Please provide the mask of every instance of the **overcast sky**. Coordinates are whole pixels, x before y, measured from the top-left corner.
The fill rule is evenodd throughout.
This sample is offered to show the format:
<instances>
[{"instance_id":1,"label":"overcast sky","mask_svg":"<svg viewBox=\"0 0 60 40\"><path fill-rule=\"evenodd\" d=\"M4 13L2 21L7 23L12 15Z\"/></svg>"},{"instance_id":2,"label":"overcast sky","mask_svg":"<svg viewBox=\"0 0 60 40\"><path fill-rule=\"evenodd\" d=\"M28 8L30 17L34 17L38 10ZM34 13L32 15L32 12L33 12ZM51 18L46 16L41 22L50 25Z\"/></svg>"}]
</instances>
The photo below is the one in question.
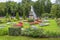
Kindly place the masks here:
<instances>
[{"instance_id":1,"label":"overcast sky","mask_svg":"<svg viewBox=\"0 0 60 40\"><path fill-rule=\"evenodd\" d=\"M20 0L12 0L10 1L21 2L21 0ZM0 2L5 2L9 0L7 0L0 0ZM55 3L55 0L51 0L52 3ZM38 1L36 0L31 0L34 1Z\"/></svg>"}]
</instances>

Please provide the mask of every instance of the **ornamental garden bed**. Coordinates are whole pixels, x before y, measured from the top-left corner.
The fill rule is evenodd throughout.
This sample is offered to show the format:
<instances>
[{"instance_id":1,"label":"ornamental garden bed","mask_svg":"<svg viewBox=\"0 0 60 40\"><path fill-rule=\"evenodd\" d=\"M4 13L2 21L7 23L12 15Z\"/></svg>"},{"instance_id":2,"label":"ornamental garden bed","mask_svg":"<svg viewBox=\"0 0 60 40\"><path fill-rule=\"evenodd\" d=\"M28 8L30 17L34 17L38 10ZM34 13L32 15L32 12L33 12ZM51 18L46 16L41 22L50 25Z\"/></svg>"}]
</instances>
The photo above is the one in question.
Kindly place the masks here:
<instances>
[{"instance_id":1,"label":"ornamental garden bed","mask_svg":"<svg viewBox=\"0 0 60 40\"><path fill-rule=\"evenodd\" d=\"M6 23L0 24L0 25L3 25L4 26L5 25L5 27L4 28L0 28L0 37L1 35L10 35L11 34L12 36L29 36L29 37L44 37L45 38L45 37L60 37L60 31L59 31L60 30L56 22L55 19L49 19L49 22L48 23L50 24L46 26L44 26L42 27L42 26L40 26L40 24L35 24L35 23L34 24L30 25L30 22L27 21L22 21L22 23L20 21L12 21L11 23L7 24L7 22ZM33 25L34 27L31 26ZM46 22L43 22L46 23ZM3 25L3 24L5 24ZM9 33L11 33L9 34ZM41 22L40 22L41 23ZM18 25L19 24L19 25ZM19 26L19 27L18 27ZM22 27L21 27L22 26Z\"/></svg>"}]
</instances>

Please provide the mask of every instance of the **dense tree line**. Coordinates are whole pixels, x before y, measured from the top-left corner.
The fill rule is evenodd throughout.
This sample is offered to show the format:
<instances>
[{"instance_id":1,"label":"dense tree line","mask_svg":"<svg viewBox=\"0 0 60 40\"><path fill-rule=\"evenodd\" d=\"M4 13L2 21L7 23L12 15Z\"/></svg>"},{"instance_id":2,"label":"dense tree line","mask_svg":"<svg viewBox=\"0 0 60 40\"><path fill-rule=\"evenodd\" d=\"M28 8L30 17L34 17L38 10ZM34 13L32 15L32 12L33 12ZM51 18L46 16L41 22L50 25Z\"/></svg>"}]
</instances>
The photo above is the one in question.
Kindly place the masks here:
<instances>
[{"instance_id":1,"label":"dense tree line","mask_svg":"<svg viewBox=\"0 0 60 40\"><path fill-rule=\"evenodd\" d=\"M17 13L21 16L23 16L24 19L29 16L30 8L31 10L31 4L34 8L34 10L37 16L42 17L42 15L47 13L48 14L50 15L48 16L59 17L60 17L59 14L60 16L60 11L59 13L60 9L60 6L57 4L53 4L52 5L51 0L39 0L35 2L33 2L30 0L22 0L22 2L18 3L13 1L3 2L0 3L0 16L6 16L7 14L7 13L12 16L16 16L16 12Z\"/></svg>"}]
</instances>

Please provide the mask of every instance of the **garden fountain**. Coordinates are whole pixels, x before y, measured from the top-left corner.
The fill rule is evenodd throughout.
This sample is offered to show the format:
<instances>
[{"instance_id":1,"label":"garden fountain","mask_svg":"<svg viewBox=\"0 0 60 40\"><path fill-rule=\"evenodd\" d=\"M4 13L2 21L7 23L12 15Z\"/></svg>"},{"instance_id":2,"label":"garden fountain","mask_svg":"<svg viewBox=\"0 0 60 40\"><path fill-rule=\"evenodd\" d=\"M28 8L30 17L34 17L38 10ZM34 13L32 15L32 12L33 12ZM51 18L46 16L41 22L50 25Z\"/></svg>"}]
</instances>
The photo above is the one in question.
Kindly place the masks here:
<instances>
[{"instance_id":1,"label":"garden fountain","mask_svg":"<svg viewBox=\"0 0 60 40\"><path fill-rule=\"evenodd\" d=\"M34 19L34 22L29 23L33 25L31 25L32 28L36 28L37 27L32 24L40 24L40 26L48 26L50 24L46 22L50 22L47 20L42 20L38 19L34 11L33 5L32 7L31 5L31 10L29 16L30 19Z\"/></svg>"},{"instance_id":2,"label":"garden fountain","mask_svg":"<svg viewBox=\"0 0 60 40\"><path fill-rule=\"evenodd\" d=\"M29 16L29 18L31 18L35 20L37 19L37 17L34 11L33 5L32 7L31 5L31 10Z\"/></svg>"}]
</instances>

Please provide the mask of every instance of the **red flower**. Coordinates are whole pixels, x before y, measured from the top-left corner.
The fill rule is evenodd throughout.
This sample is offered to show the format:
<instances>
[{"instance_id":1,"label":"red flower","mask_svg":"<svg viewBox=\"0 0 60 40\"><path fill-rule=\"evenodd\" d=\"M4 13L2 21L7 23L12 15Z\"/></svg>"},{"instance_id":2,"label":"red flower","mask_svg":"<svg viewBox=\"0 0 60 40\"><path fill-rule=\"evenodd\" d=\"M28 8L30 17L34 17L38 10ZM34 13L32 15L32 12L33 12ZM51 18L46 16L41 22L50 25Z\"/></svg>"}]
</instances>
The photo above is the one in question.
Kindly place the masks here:
<instances>
[{"instance_id":1,"label":"red flower","mask_svg":"<svg viewBox=\"0 0 60 40\"><path fill-rule=\"evenodd\" d=\"M24 23L20 22L15 26L18 26L22 27L24 25L22 24Z\"/></svg>"},{"instance_id":2,"label":"red flower","mask_svg":"<svg viewBox=\"0 0 60 40\"><path fill-rule=\"evenodd\" d=\"M19 24L24 24L21 22L19 22Z\"/></svg>"}]
</instances>

